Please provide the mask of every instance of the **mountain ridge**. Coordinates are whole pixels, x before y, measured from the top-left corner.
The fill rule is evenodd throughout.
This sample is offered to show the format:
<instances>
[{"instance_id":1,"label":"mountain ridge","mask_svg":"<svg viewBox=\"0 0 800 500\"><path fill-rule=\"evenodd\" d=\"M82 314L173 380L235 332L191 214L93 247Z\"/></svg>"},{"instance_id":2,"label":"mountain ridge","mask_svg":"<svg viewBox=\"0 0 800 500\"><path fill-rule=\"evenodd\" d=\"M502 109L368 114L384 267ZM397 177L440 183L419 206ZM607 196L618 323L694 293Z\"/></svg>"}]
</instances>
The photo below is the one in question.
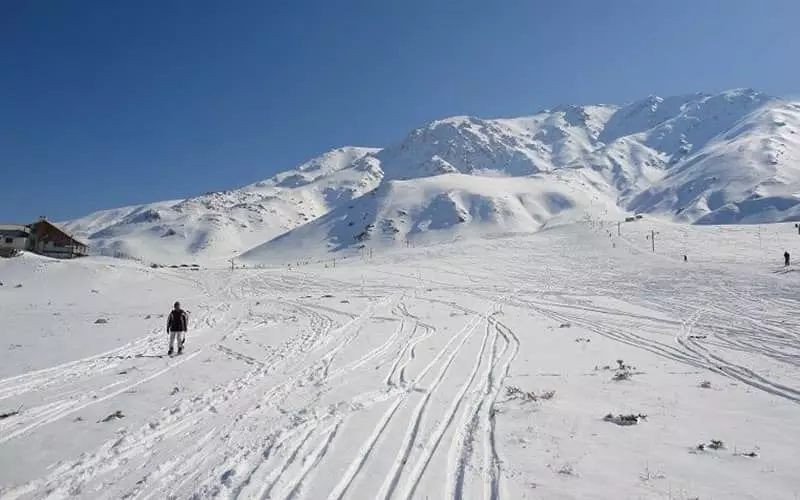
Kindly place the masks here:
<instances>
[{"instance_id":1,"label":"mountain ridge","mask_svg":"<svg viewBox=\"0 0 800 500\"><path fill-rule=\"evenodd\" d=\"M714 94L698 93L669 97L652 96L620 105L561 105L526 116L487 119L470 116L457 116L430 121L385 148L340 147L297 166L242 188L176 200L101 211L63 224L67 230L87 238L98 253L113 252L150 260L172 261L188 258L210 260L237 257L253 260L286 255L288 249L309 254L352 252L371 245L397 246L414 239L429 244L443 238L470 238L505 232L532 232L555 220L575 220L597 211L617 218L630 211L652 214L682 222L703 224L800 220L800 170L795 166L800 158L800 103L779 99L751 89L733 89ZM553 210L549 202L555 198L564 209ZM405 220L396 213L403 212L415 220ZM391 207L394 216L380 207Z\"/></svg>"}]
</instances>

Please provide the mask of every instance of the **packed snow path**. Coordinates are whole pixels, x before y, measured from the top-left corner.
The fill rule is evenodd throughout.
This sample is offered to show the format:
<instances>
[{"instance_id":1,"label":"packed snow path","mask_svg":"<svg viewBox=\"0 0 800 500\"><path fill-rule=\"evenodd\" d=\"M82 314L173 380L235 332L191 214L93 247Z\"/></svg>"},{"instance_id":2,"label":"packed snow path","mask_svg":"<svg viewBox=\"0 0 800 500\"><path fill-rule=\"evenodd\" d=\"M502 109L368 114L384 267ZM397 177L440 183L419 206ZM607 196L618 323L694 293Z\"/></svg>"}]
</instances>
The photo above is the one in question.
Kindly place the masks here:
<instances>
[{"instance_id":1,"label":"packed snow path","mask_svg":"<svg viewBox=\"0 0 800 500\"><path fill-rule=\"evenodd\" d=\"M9 346L0 381L0 410L21 410L0 421L0 492L3 498L522 498L796 498L800 491L796 465L800 459L800 325L795 274L769 261L751 230L659 227L659 252L651 253L644 227L629 226L623 235L595 223L551 230L535 236L415 250L333 268L314 266L292 270L153 270L107 260L63 263L25 259L1 262L4 282L0 321L11 327L0 334ZM192 312L185 354L168 358L162 318L176 297ZM646 414L636 426L619 426L602 420L606 414ZM774 240L794 245L784 226L773 226ZM724 441L724 449L697 449L712 439ZM685 245L694 249L688 264L681 260ZM92 324L98 315L108 317L107 325Z\"/></svg>"}]
</instances>

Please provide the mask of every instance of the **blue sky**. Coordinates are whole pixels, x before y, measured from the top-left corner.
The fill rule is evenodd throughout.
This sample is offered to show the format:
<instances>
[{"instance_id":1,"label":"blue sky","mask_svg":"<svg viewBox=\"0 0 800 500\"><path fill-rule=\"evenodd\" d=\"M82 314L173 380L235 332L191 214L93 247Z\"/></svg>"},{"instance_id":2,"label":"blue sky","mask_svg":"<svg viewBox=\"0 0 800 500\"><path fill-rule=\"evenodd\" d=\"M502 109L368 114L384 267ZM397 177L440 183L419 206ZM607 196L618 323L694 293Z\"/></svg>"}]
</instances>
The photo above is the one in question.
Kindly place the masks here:
<instances>
[{"instance_id":1,"label":"blue sky","mask_svg":"<svg viewBox=\"0 0 800 500\"><path fill-rule=\"evenodd\" d=\"M669 95L749 86L781 96L800 94L800 67L795 60L800 50L800 3L795 0L540 0L269 1L167 0L108 1L104 0L25 0L0 3L0 221L25 221L42 214L60 221L100 209L180 197L236 187L265 178L332 148L345 145L382 146L401 139L412 128L434 118L467 113L484 117L522 115L563 103L626 102L652 94Z\"/></svg>"}]
</instances>

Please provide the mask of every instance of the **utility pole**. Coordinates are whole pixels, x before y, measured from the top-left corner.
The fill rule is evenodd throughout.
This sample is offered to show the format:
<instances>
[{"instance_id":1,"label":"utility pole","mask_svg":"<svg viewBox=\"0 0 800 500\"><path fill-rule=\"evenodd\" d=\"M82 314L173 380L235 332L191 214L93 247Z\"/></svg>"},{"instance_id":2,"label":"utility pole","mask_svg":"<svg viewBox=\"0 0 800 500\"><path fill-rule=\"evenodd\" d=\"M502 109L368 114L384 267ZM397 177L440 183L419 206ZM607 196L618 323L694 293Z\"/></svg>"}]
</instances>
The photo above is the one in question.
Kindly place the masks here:
<instances>
[{"instance_id":1,"label":"utility pole","mask_svg":"<svg viewBox=\"0 0 800 500\"><path fill-rule=\"evenodd\" d=\"M655 252L655 232L652 228L651 230L651 240L652 252Z\"/></svg>"}]
</instances>

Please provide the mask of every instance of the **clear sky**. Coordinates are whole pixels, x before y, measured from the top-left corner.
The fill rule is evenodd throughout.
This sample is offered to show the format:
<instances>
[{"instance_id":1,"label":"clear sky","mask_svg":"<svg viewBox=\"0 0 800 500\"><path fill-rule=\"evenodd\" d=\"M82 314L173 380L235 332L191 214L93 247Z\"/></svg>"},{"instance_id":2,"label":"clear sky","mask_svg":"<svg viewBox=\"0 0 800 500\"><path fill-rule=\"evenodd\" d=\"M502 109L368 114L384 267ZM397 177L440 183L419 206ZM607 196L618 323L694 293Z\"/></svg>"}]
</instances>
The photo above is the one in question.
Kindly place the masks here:
<instances>
[{"instance_id":1,"label":"clear sky","mask_svg":"<svg viewBox=\"0 0 800 500\"><path fill-rule=\"evenodd\" d=\"M271 176L332 148L345 145L385 146L430 119L467 114L485 117L523 115L563 103L583 104L625 102L649 96L750 87L783 96L800 94L800 0L327 0L323 1L215 0L9 0L0 4L0 222L25 221L42 214L59 221L102 209L233 188Z\"/></svg>"}]
</instances>

